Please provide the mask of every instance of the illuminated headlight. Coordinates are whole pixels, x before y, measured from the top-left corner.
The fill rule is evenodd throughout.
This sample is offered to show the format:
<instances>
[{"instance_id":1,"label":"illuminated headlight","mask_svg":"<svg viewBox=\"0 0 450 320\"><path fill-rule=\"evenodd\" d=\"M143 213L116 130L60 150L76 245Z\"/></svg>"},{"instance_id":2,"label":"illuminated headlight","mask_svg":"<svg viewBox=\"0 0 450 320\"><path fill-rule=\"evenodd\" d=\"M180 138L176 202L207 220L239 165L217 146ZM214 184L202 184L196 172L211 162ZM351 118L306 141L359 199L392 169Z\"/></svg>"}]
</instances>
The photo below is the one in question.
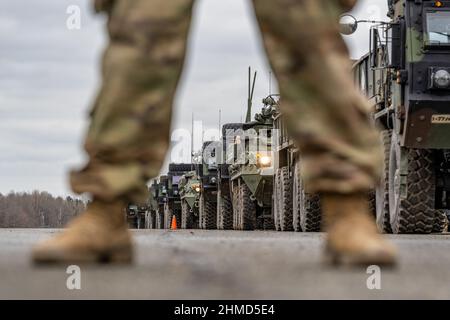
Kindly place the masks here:
<instances>
[{"instance_id":1,"label":"illuminated headlight","mask_svg":"<svg viewBox=\"0 0 450 320\"><path fill-rule=\"evenodd\" d=\"M214 177L213 176L210 180L211 183L213 184L217 182L217 179Z\"/></svg>"},{"instance_id":2,"label":"illuminated headlight","mask_svg":"<svg viewBox=\"0 0 450 320\"><path fill-rule=\"evenodd\" d=\"M442 89L449 88L450 86L450 73L446 70L441 69L441 70L436 71L433 76L433 80L436 87Z\"/></svg>"},{"instance_id":3,"label":"illuminated headlight","mask_svg":"<svg viewBox=\"0 0 450 320\"><path fill-rule=\"evenodd\" d=\"M272 157L270 155L266 154L258 154L257 157L257 161L259 166L266 167L270 166L272 161Z\"/></svg>"},{"instance_id":4,"label":"illuminated headlight","mask_svg":"<svg viewBox=\"0 0 450 320\"><path fill-rule=\"evenodd\" d=\"M177 195L178 193L178 191L176 190L174 190L174 195Z\"/></svg>"},{"instance_id":5,"label":"illuminated headlight","mask_svg":"<svg viewBox=\"0 0 450 320\"><path fill-rule=\"evenodd\" d=\"M200 187L195 187L195 191L198 192L200 192Z\"/></svg>"}]
</instances>

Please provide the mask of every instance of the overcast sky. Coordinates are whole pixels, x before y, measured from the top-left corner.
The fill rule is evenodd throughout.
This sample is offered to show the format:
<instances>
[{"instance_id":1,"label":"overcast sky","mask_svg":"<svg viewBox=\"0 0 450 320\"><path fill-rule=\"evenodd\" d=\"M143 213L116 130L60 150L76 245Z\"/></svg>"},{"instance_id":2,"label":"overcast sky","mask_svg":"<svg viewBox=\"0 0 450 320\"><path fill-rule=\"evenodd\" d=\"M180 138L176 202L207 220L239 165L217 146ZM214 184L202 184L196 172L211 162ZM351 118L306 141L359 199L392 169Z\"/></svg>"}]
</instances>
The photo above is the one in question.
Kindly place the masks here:
<instances>
[{"instance_id":1,"label":"overcast sky","mask_svg":"<svg viewBox=\"0 0 450 320\"><path fill-rule=\"evenodd\" d=\"M1 0L0 8L0 193L7 193L12 190L19 191L44 190L60 195L70 194L65 172L70 168L80 166L85 160L81 145L87 123L86 116L99 84L98 67L99 58L105 43L104 28L105 18L92 13L90 0ZM222 108L222 123L240 121L245 112L247 89L247 67L251 65L258 73L255 92L254 109L259 108L261 99L269 92L269 69L262 47L249 0L197 0L187 61L175 103L175 115L172 126L174 130L178 128L190 129L192 112L196 120L203 121L204 128L216 128L218 124L218 110ZM386 0L360 0L353 13L359 18L385 19ZM354 59L368 51L368 27L361 27L353 37L346 37ZM69 30L66 25L69 15L66 11L71 4L81 7L81 29ZM273 91L277 90L273 79Z\"/></svg>"}]
</instances>

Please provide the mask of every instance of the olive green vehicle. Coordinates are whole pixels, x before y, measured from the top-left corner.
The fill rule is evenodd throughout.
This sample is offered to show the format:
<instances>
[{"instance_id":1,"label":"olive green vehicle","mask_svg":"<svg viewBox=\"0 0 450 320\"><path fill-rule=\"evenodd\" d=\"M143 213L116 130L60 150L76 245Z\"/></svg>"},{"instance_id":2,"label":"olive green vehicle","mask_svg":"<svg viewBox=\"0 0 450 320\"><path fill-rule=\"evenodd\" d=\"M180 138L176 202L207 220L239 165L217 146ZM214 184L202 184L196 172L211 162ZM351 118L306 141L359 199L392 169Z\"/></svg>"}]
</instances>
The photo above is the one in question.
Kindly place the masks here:
<instances>
[{"instance_id":1,"label":"olive green vehicle","mask_svg":"<svg viewBox=\"0 0 450 320\"><path fill-rule=\"evenodd\" d=\"M275 173L274 178L273 201L272 208L273 212L275 229L279 231L296 231L311 232L320 231L322 219L321 215L319 195L306 193L301 177L300 166L301 158L299 150L289 135L281 114L279 111L279 95L271 95L264 100L264 105L270 105L275 112L273 117L274 121L274 138L276 142L273 147L274 151L274 167Z\"/></svg>"},{"instance_id":2,"label":"olive green vehicle","mask_svg":"<svg viewBox=\"0 0 450 320\"><path fill-rule=\"evenodd\" d=\"M376 218L379 229L384 232L403 233L421 233L442 232L447 225L446 210L450 209L450 1L426 1L388 0L390 22L378 22L371 27L371 51L354 64L353 69L356 83L372 102L374 120L382 130L380 136L384 149L384 169L380 184L376 191ZM344 33L349 35L356 30L359 21L346 14L341 21Z\"/></svg>"},{"instance_id":3,"label":"olive green vehicle","mask_svg":"<svg viewBox=\"0 0 450 320\"><path fill-rule=\"evenodd\" d=\"M161 175L155 187L156 187L156 196L157 208L155 220L155 229L164 229L165 227L164 212L165 208L165 204L167 200L168 178L169 177L165 175Z\"/></svg>"},{"instance_id":4,"label":"olive green vehicle","mask_svg":"<svg viewBox=\"0 0 450 320\"><path fill-rule=\"evenodd\" d=\"M233 145L237 134L242 134L242 123L227 123L222 126L222 139L221 148L219 156L220 162L217 169L217 229L222 230L233 230L233 211L230 178L229 168L230 164L226 162L227 145ZM231 153L235 152L233 148L228 149ZM231 160L233 157L231 154Z\"/></svg>"},{"instance_id":5,"label":"olive green vehicle","mask_svg":"<svg viewBox=\"0 0 450 320\"><path fill-rule=\"evenodd\" d=\"M275 111L272 105L268 104L264 105L260 113L256 114L254 120L250 122L252 101L256 76L256 72L253 78L253 84L250 86L250 68L249 70L248 103L246 121L242 126L240 134L231 134L232 142L226 142L226 161L229 165L228 169L229 173L233 212L233 229L238 230L273 229L272 206L273 176L274 172L273 167L271 144L273 123L273 115ZM226 137L231 137L228 133Z\"/></svg>"},{"instance_id":6,"label":"olive green vehicle","mask_svg":"<svg viewBox=\"0 0 450 320\"><path fill-rule=\"evenodd\" d=\"M163 213L164 229L170 229L173 216L176 220L177 226L181 226L181 202L179 188L179 182L182 176L187 172L191 171L191 164L183 164L169 163L169 170L163 181L163 186L162 190L166 192L163 193Z\"/></svg>"},{"instance_id":7,"label":"olive green vehicle","mask_svg":"<svg viewBox=\"0 0 450 320\"><path fill-rule=\"evenodd\" d=\"M201 181L199 203L199 227L202 229L217 229L217 198L218 186L217 182L218 164L218 160L219 150L221 149L221 145L219 141L205 141L202 146L202 163L197 166L197 174Z\"/></svg>"},{"instance_id":8,"label":"olive green vehicle","mask_svg":"<svg viewBox=\"0 0 450 320\"><path fill-rule=\"evenodd\" d=\"M126 209L126 216L128 223L129 227L133 229L144 229L145 227L145 220L147 213L147 205L145 204L139 204L141 205L133 204L129 204Z\"/></svg>"},{"instance_id":9,"label":"olive green vehicle","mask_svg":"<svg viewBox=\"0 0 450 320\"><path fill-rule=\"evenodd\" d=\"M179 182L179 188L181 203L181 229L197 229L199 226L199 203L201 187L201 181L197 174L195 170L186 173L182 176Z\"/></svg>"},{"instance_id":10,"label":"olive green vehicle","mask_svg":"<svg viewBox=\"0 0 450 320\"><path fill-rule=\"evenodd\" d=\"M153 180L150 185L149 189L149 193L150 193L147 205L147 210L146 214L145 223L147 229L156 229L156 215L157 217L159 207L158 202L158 194L159 188L157 180Z\"/></svg>"}]
</instances>

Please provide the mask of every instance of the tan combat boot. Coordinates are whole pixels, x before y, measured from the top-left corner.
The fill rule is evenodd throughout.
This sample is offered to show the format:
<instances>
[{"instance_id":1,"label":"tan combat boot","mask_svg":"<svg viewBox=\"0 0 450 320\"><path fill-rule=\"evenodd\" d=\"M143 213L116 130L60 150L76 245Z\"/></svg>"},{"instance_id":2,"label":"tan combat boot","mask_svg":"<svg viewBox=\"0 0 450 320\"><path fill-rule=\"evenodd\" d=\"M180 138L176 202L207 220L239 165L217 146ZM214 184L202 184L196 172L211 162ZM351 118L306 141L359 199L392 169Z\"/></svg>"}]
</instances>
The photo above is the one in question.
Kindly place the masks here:
<instances>
[{"instance_id":1,"label":"tan combat boot","mask_svg":"<svg viewBox=\"0 0 450 320\"><path fill-rule=\"evenodd\" d=\"M332 194L323 194L321 198L321 203L326 227L328 232L327 247L327 254L333 264L361 265L394 265L396 260L396 249L378 233L375 223L369 213L369 208L366 193L346 195Z\"/></svg>"},{"instance_id":2,"label":"tan combat boot","mask_svg":"<svg viewBox=\"0 0 450 320\"><path fill-rule=\"evenodd\" d=\"M125 205L122 201L110 202L103 202L95 199L88 207L86 211L70 223L67 228L60 234L52 238L37 245L33 250L32 258L35 263L103 263L109 262L128 263L132 262L132 243L130 234L127 227L124 210Z\"/></svg>"}]
</instances>

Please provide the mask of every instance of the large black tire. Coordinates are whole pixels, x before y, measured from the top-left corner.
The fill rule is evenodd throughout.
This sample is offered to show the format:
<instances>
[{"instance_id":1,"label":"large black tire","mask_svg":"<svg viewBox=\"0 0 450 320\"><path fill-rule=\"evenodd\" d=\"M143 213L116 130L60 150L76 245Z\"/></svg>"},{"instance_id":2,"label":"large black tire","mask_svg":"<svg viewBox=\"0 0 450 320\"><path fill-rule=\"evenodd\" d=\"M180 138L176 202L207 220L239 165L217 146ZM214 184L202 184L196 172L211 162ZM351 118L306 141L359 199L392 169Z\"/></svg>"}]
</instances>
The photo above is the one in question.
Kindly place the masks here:
<instances>
[{"instance_id":1,"label":"large black tire","mask_svg":"<svg viewBox=\"0 0 450 320\"><path fill-rule=\"evenodd\" d=\"M150 212L148 214L148 220L147 225L149 229L156 229L156 214L157 214L154 210L150 210Z\"/></svg>"},{"instance_id":2,"label":"large black tire","mask_svg":"<svg viewBox=\"0 0 450 320\"><path fill-rule=\"evenodd\" d=\"M181 205L181 228L184 229L194 229L198 227L198 222L197 224L196 218L193 211L185 200L182 200Z\"/></svg>"},{"instance_id":3,"label":"large black tire","mask_svg":"<svg viewBox=\"0 0 450 320\"><path fill-rule=\"evenodd\" d=\"M272 208L274 227L276 231L281 231L280 216L280 211L279 206L280 202L279 197L280 196L278 191L280 188L280 172L278 169L275 173L274 180L274 185L272 197Z\"/></svg>"},{"instance_id":4,"label":"large black tire","mask_svg":"<svg viewBox=\"0 0 450 320\"><path fill-rule=\"evenodd\" d=\"M199 200L200 206L200 226L202 229L206 229L210 230L217 229L217 210L216 203L214 202L208 201L205 197L203 193L202 193Z\"/></svg>"},{"instance_id":5,"label":"large black tire","mask_svg":"<svg viewBox=\"0 0 450 320\"><path fill-rule=\"evenodd\" d=\"M163 206L159 206L159 207L156 213L156 229L164 229L164 210Z\"/></svg>"},{"instance_id":6,"label":"large black tire","mask_svg":"<svg viewBox=\"0 0 450 320\"><path fill-rule=\"evenodd\" d=\"M380 132L383 149L383 168L382 172L381 179L377 187L375 192L376 206L376 223L378 228L380 232L385 233L392 233L390 221L389 204L389 166L391 147L392 134L392 130L384 130Z\"/></svg>"},{"instance_id":7,"label":"large black tire","mask_svg":"<svg viewBox=\"0 0 450 320\"><path fill-rule=\"evenodd\" d=\"M254 202L251 198L251 191L247 186L241 178L238 186L239 196L238 211L238 215L239 225L241 226L241 230L254 230L256 227L256 207Z\"/></svg>"},{"instance_id":8,"label":"large black tire","mask_svg":"<svg viewBox=\"0 0 450 320\"><path fill-rule=\"evenodd\" d=\"M145 229L145 218L139 215L137 215L136 220L136 229Z\"/></svg>"},{"instance_id":9,"label":"large black tire","mask_svg":"<svg viewBox=\"0 0 450 320\"><path fill-rule=\"evenodd\" d=\"M138 229L138 219L135 215L134 217L130 218L127 219L128 223L128 227L131 229Z\"/></svg>"},{"instance_id":10,"label":"large black tire","mask_svg":"<svg viewBox=\"0 0 450 320\"><path fill-rule=\"evenodd\" d=\"M294 231L293 225L292 202L292 181L289 176L289 172L288 167L284 167L279 170L279 181L277 191L278 196L277 197L279 201L277 207L280 220L280 227L281 231Z\"/></svg>"},{"instance_id":11,"label":"large black tire","mask_svg":"<svg viewBox=\"0 0 450 320\"><path fill-rule=\"evenodd\" d=\"M233 181L230 183L231 189L232 200L233 220L233 229L236 230L242 230L242 228L239 209L240 199L239 185L238 185L237 181Z\"/></svg>"},{"instance_id":12,"label":"large black tire","mask_svg":"<svg viewBox=\"0 0 450 320\"><path fill-rule=\"evenodd\" d=\"M389 205L391 228L394 233L432 233L436 216L435 203L435 192L436 178L433 160L433 154L431 150L423 149L412 149L400 147L399 140L396 134L392 134L391 147L389 166ZM404 168L399 165L402 163L406 164Z\"/></svg>"},{"instance_id":13,"label":"large black tire","mask_svg":"<svg viewBox=\"0 0 450 320\"><path fill-rule=\"evenodd\" d=\"M272 213L272 208L268 207L267 208L263 208L262 213L263 225L262 229L265 230L273 230L275 229L273 216Z\"/></svg>"},{"instance_id":14,"label":"large black tire","mask_svg":"<svg viewBox=\"0 0 450 320\"><path fill-rule=\"evenodd\" d=\"M169 207L168 203L165 203L164 208L164 229L170 229L171 225L172 216L173 212L171 208Z\"/></svg>"},{"instance_id":15,"label":"large black tire","mask_svg":"<svg viewBox=\"0 0 450 320\"><path fill-rule=\"evenodd\" d=\"M449 222L448 222L446 210L436 210L435 214L435 218L432 231L434 233L441 233L447 230Z\"/></svg>"},{"instance_id":16,"label":"large black tire","mask_svg":"<svg viewBox=\"0 0 450 320\"><path fill-rule=\"evenodd\" d=\"M322 222L322 217L320 205L320 198L318 194L313 194L307 193L301 176L299 162L297 162L294 167L293 180L293 200L292 204L293 212L293 226L295 231L312 232L316 232L320 231Z\"/></svg>"},{"instance_id":17,"label":"large black tire","mask_svg":"<svg viewBox=\"0 0 450 320\"><path fill-rule=\"evenodd\" d=\"M219 187L217 194L217 228L220 230L233 230L233 214L232 201L229 194L223 195Z\"/></svg>"}]
</instances>

